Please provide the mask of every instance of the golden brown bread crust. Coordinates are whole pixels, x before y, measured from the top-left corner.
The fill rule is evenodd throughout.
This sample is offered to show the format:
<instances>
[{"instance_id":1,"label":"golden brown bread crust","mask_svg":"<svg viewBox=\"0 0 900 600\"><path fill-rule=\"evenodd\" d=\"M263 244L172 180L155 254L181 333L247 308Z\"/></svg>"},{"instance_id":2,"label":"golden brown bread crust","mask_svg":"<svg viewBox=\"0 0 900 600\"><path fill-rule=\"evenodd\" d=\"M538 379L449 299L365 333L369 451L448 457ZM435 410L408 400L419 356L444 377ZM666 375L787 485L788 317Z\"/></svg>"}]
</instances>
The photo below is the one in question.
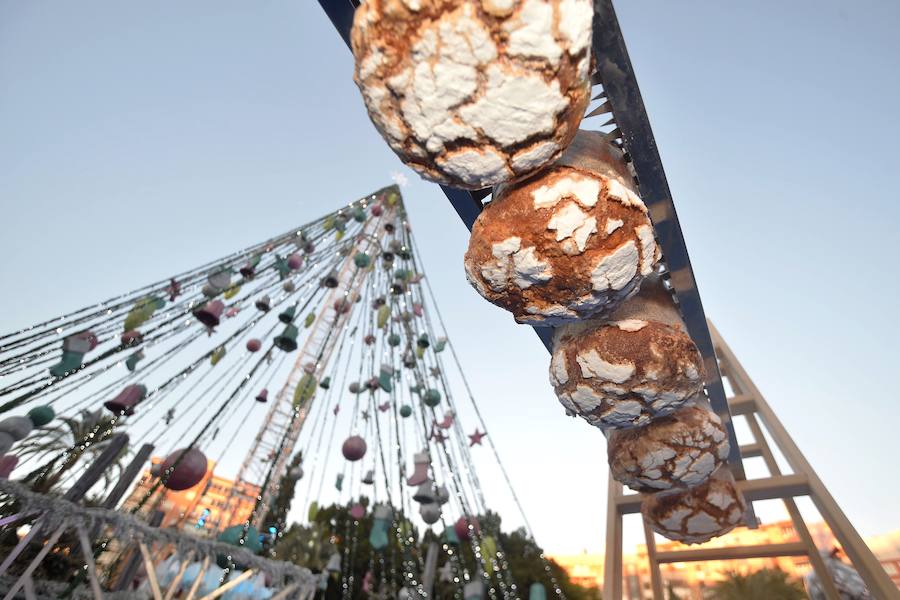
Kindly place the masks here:
<instances>
[{"instance_id":1,"label":"golden brown bread crust","mask_svg":"<svg viewBox=\"0 0 900 600\"><path fill-rule=\"evenodd\" d=\"M705 484L689 489L664 492L644 496L641 511L646 522L653 530L669 539L691 544L702 543L726 533L739 524L746 509L746 504L727 467L721 467Z\"/></svg>"},{"instance_id":2,"label":"golden brown bread crust","mask_svg":"<svg viewBox=\"0 0 900 600\"><path fill-rule=\"evenodd\" d=\"M536 325L557 325L611 312L637 291L642 280L652 274L660 256L646 208L637 195L631 180L618 174L626 168L600 133L580 131L571 148L557 164L522 182L498 186L494 197L475 222L464 261L467 278L480 294L493 303L510 311L518 322Z\"/></svg>"},{"instance_id":3,"label":"golden brown bread crust","mask_svg":"<svg viewBox=\"0 0 900 600\"><path fill-rule=\"evenodd\" d=\"M556 331L550 369L550 378L560 401L570 412L582 416L590 423L602 428L625 428L645 425L650 419L667 415L679 408L690 398L700 393L703 387L703 372L702 357L692 340L680 328L653 321L633 319L606 323L594 320L561 327Z\"/></svg>"},{"instance_id":4,"label":"golden brown bread crust","mask_svg":"<svg viewBox=\"0 0 900 600\"><path fill-rule=\"evenodd\" d=\"M705 406L703 399L696 403L690 403L670 415L655 419L643 427L626 429L610 430L608 434L608 458L611 472L616 480L636 491L648 493L682 487L694 487L703 483L727 460L729 449L726 431L719 418Z\"/></svg>"},{"instance_id":5,"label":"golden brown bread crust","mask_svg":"<svg viewBox=\"0 0 900 600\"><path fill-rule=\"evenodd\" d=\"M354 78L361 91L371 119L383 137L403 161L427 179L467 189L478 189L529 175L559 157L574 136L589 101L591 0L367 0L356 11L350 40L356 61Z\"/></svg>"}]
</instances>

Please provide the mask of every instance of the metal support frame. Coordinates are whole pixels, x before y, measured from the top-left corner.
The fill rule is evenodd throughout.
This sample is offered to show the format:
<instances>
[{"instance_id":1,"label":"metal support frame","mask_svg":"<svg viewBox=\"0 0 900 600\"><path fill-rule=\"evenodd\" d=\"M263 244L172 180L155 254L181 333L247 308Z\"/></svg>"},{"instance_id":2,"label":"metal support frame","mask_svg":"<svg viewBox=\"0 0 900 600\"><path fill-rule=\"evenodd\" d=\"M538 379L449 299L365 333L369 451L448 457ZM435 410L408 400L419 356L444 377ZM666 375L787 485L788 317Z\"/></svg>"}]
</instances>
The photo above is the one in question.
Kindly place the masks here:
<instances>
[{"instance_id":1,"label":"metal support frame","mask_svg":"<svg viewBox=\"0 0 900 600\"><path fill-rule=\"evenodd\" d=\"M608 139L622 146L651 218L667 270L667 276L687 330L703 356L706 373L706 391L711 405L727 429L731 450L727 463L749 503L745 524L756 526L752 500L783 498L800 537L798 544L771 545L767 547L714 549L727 558L807 554L823 582L828 600L839 598L792 497L809 495L877 598L900 598L896 589L744 372L728 371L735 396L727 399L716 349L727 354L729 367L741 369L706 317L679 222L649 120L611 0L594 0L592 52L596 60L594 99L602 102L586 116L612 114L606 123ZM624 495L622 486L610 478L608 492L607 547L604 598L612 600L622 599L622 515L640 510L640 495ZM657 553L652 531L645 527L654 598L663 598L659 563L677 560L709 560L713 555L704 550L687 553ZM440 186L466 227L470 230L490 189L473 192ZM348 46L356 0L319 0L320 4ZM758 414L796 473L781 475L756 419ZM771 472L769 478L747 481L742 457L762 457ZM747 415L755 440L750 444L739 446L731 416ZM552 328L534 328L547 349L551 350ZM734 381L746 381L743 389Z\"/></svg>"}]
</instances>

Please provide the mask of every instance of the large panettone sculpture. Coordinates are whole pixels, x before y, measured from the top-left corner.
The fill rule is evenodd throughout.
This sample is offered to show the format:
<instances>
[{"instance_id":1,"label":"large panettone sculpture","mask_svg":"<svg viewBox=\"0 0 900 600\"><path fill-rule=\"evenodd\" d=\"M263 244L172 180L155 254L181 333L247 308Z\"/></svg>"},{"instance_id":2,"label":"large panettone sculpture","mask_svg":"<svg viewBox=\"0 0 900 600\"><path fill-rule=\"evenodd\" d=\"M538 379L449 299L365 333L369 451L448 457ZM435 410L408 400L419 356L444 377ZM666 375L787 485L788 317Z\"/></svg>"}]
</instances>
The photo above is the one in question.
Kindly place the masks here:
<instances>
[{"instance_id":1,"label":"large panettone sculpture","mask_svg":"<svg viewBox=\"0 0 900 600\"><path fill-rule=\"evenodd\" d=\"M550 369L550 379L560 401L569 413L581 416L591 424L605 429L635 427L648 424L651 419L669 415L682 406L692 397L702 392L704 382L702 357L690 337L686 333L659 276L655 276L646 282L640 294L615 312L611 321L591 320L558 328L555 333Z\"/></svg>"},{"instance_id":2,"label":"large panettone sculpture","mask_svg":"<svg viewBox=\"0 0 900 600\"><path fill-rule=\"evenodd\" d=\"M642 280L652 274L660 256L646 207L637 194L619 149L610 144L602 133L580 131L566 153L551 167L526 181L495 187L493 199L475 221L464 262L467 278L479 293L489 301L510 311L519 323L552 326L608 313L637 291Z\"/></svg>"},{"instance_id":3,"label":"large panettone sculpture","mask_svg":"<svg viewBox=\"0 0 900 600\"><path fill-rule=\"evenodd\" d=\"M649 493L676 488L694 487L703 483L728 459L729 447L726 431L718 417L701 401L689 404L668 416L652 420L646 427L614 430L608 432L608 454L610 470L616 480L636 491Z\"/></svg>"},{"instance_id":4,"label":"large panettone sculpture","mask_svg":"<svg viewBox=\"0 0 900 600\"><path fill-rule=\"evenodd\" d=\"M592 0L366 0L355 13L351 39L355 60L355 79L374 125L402 161L429 180L467 189L478 189L527 176L558 158L574 136L589 101L590 48L592 13Z\"/></svg>"},{"instance_id":5,"label":"large panettone sculpture","mask_svg":"<svg viewBox=\"0 0 900 600\"><path fill-rule=\"evenodd\" d=\"M728 532L740 523L746 510L746 505L728 468L723 466L705 483L697 487L645 495L642 504L641 511L646 522L653 530L669 539L691 544L703 543Z\"/></svg>"}]
</instances>

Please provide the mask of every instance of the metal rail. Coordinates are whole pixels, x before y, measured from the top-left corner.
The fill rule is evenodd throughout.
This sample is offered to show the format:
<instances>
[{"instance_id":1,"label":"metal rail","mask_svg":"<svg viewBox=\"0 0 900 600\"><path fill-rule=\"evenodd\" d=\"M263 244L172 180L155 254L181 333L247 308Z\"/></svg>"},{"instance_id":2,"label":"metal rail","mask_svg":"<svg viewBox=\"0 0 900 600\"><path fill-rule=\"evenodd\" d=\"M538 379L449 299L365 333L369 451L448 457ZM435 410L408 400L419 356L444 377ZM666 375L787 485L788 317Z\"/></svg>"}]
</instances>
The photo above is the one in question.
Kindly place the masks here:
<instances>
[{"instance_id":1,"label":"metal rail","mask_svg":"<svg viewBox=\"0 0 900 600\"><path fill-rule=\"evenodd\" d=\"M670 282L688 332L703 356L707 375L705 383L711 405L727 428L731 449L728 462L736 480L746 479L740 452L705 314L681 229L654 137L611 0L594 0L594 14L592 48L597 64L592 80L602 91L597 97L607 101L588 115L593 116L612 112L612 119L605 124L615 126L609 137L621 144L631 165L643 199L649 210L668 271ZM473 192L440 186L465 225L470 230L482 207L481 199L490 193L490 189ZM320 4L348 46L354 10L359 3L354 0L319 0ZM547 349L551 349L552 329L538 326L535 330ZM751 510L748 514L748 524L753 525L755 520Z\"/></svg>"}]
</instances>

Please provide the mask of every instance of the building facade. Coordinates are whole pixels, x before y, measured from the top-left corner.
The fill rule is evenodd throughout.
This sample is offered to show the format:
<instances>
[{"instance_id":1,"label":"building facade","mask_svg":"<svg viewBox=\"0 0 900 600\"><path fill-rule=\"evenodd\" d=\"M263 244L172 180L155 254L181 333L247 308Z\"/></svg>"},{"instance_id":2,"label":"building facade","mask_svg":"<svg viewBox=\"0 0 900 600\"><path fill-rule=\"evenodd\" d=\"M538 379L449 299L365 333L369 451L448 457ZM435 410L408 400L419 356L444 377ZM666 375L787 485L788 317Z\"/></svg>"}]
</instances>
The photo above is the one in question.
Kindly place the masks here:
<instances>
[{"instance_id":1,"label":"building facade","mask_svg":"<svg viewBox=\"0 0 900 600\"><path fill-rule=\"evenodd\" d=\"M156 511L162 512L160 527L164 528L175 527L202 535L206 534L212 536L231 525L241 524L250 517L259 493L258 486L242 483L236 487L233 480L216 475L214 470L215 462L210 460L207 467L207 472L198 484L186 490L178 491L168 490L160 486L149 501L145 502L142 512L146 514ZM137 505L151 490L156 480L147 470L122 507L127 509ZM154 457L150 464L156 465L165 459Z\"/></svg>"},{"instance_id":2,"label":"building facade","mask_svg":"<svg viewBox=\"0 0 900 600\"><path fill-rule=\"evenodd\" d=\"M785 571L793 579L802 579L812 570L807 557L776 557L738 560L670 563L660 565L664 588L670 587L681 600L704 600L707 591L730 572L745 574L767 568ZM739 528L704 545L709 548L716 547L747 546L795 542L799 539L790 520L761 525L756 529ZM646 545L638 545L636 553L623 556L623 596L628 600L652 600L652 595ZM572 555L554 555L550 557L567 571L571 580L579 585L602 588L603 582L604 555L583 553ZM893 580L900 588L900 530L892 533L869 538L865 540ZM826 550L840 546L824 523L812 523L807 526L819 549ZM677 551L688 547L675 541L657 544L659 552Z\"/></svg>"}]
</instances>

